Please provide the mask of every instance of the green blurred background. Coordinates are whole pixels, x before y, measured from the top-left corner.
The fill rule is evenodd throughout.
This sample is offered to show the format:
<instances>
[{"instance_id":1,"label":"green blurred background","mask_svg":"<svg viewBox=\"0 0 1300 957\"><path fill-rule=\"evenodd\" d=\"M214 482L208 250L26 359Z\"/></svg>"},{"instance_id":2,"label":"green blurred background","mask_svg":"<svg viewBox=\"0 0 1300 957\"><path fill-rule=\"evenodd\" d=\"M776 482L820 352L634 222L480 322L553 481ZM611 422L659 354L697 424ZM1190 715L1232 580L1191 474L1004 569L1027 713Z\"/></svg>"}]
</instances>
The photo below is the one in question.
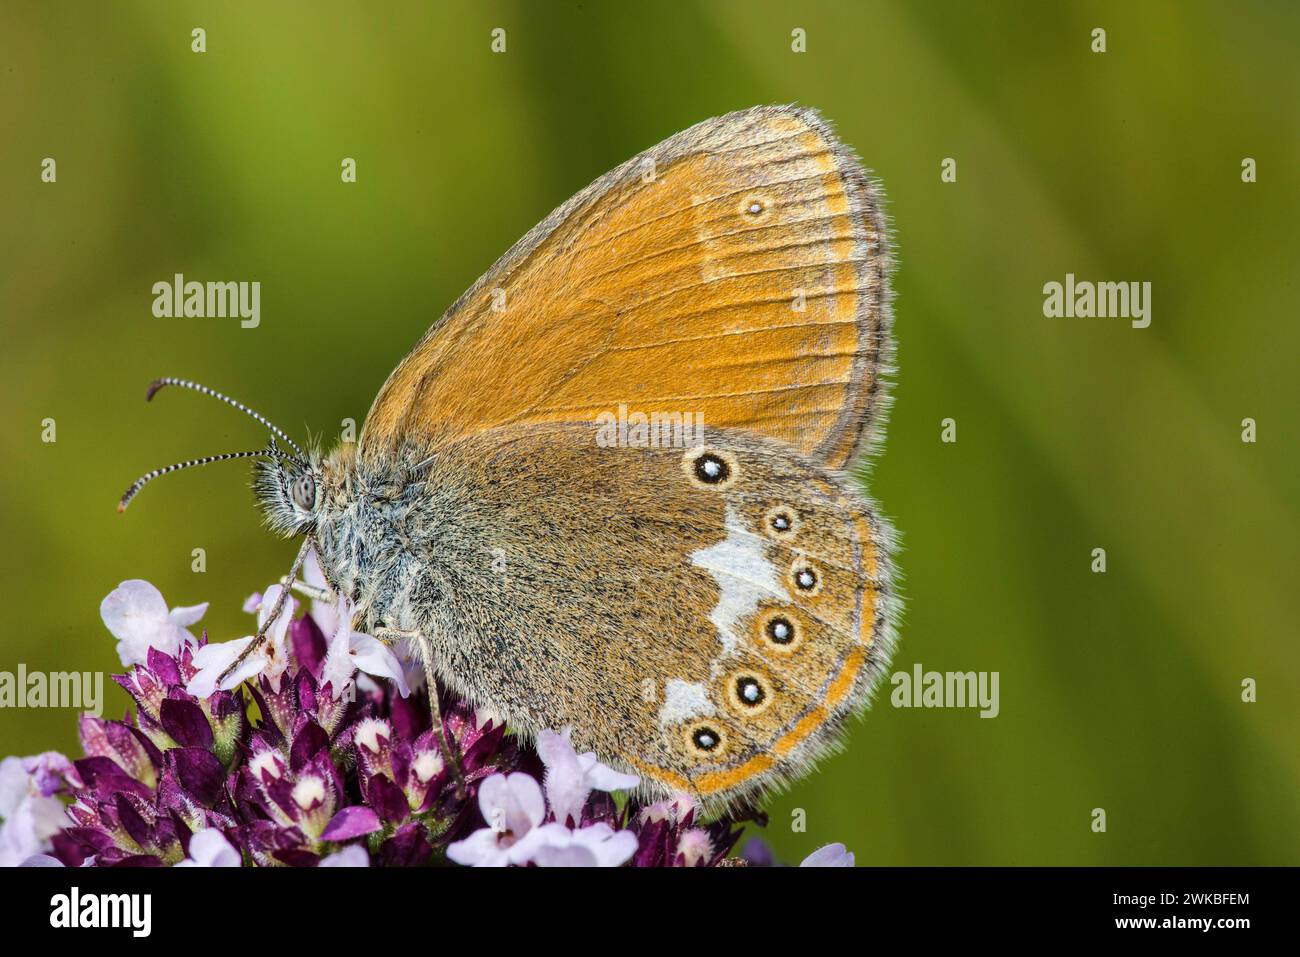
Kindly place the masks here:
<instances>
[{"instance_id":1,"label":"green blurred background","mask_svg":"<svg viewBox=\"0 0 1300 957\"><path fill-rule=\"evenodd\" d=\"M884 182L895 227L899 373L887 444L870 485L901 531L906 618L895 668L1000 671L1001 714L890 708L886 688L841 755L771 805L770 842L789 860L833 839L847 842L861 864L1240 864L1300 862L1297 444L1297 254L1300 7L1281 3L665 3L639 9L628 3L44 3L7 1L0 10L0 455L0 566L10 602L0 668L120 670L97 604L124 577L152 580L172 604L213 603L205 624L222 640L246 633L241 599L286 570L293 548L262 531L242 466L224 465L157 483L125 517L113 511L122 488L151 466L262 442L256 425L199 396L169 392L147 407L143 388L157 374L188 376L235 394L297 434L335 435L344 417L360 419L389 370L440 312L531 225L602 172L696 120L758 103L795 101L820 108ZM189 278L261 280L261 327L243 331L235 320L153 319L151 285L179 271ZM1151 281L1153 324L1042 317L1042 285L1070 271L1082 279ZM0 754L77 749L70 711L0 711ZM1092 548L1107 548L1109 572L1090 573ZM340 160L357 159L359 182L340 183ZM958 443L939 442L942 418L957 419ZM1092 54L1090 31L1105 27L1109 52ZM1241 442L1241 419L1257 419L1259 442ZM492 28L507 29L507 53L489 51ZM942 158L957 159L957 183L940 182ZM57 184L39 181L45 156L57 159ZM1240 181L1245 156L1257 159L1258 183ZM191 572L192 548L207 549L207 573ZM207 29L207 53L189 50L195 26ZM790 52L793 28L807 30L807 53ZM1106 808L1108 833L1091 832L1094 807ZM1245 677L1258 681L1258 703L1241 702ZM44 418L57 420L57 443L41 443ZM113 686L106 711L120 713L127 699ZM807 810L807 832L791 831L794 809Z\"/></svg>"}]
</instances>

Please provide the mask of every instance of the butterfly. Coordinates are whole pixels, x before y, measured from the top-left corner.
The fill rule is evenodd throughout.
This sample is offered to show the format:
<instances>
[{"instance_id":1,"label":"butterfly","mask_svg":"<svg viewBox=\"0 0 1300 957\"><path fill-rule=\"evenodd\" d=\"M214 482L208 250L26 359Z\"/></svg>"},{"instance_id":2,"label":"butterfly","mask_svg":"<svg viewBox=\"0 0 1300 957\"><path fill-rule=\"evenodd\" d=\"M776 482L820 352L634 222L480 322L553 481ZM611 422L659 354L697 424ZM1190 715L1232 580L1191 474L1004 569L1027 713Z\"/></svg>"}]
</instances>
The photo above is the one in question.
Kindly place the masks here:
<instances>
[{"instance_id":1,"label":"butterfly","mask_svg":"<svg viewBox=\"0 0 1300 957\"><path fill-rule=\"evenodd\" d=\"M568 727L575 746L639 777L645 795L687 794L710 807L735 803L799 776L838 742L845 719L861 710L888 662L899 608L892 581L893 532L854 476L881 430L892 354L888 242L879 189L815 110L768 105L708 120L680 132L596 180L531 230L435 322L380 389L358 438L327 453L305 452L267 419L220 393L181 379L158 380L208 393L252 415L273 433L267 448L180 464L148 474L128 491L121 506L159 473L226 458L256 457L256 491L273 530L305 539L290 578L313 548L330 585L350 600L364 629L385 640L412 639L431 678L526 735Z\"/></svg>"}]
</instances>

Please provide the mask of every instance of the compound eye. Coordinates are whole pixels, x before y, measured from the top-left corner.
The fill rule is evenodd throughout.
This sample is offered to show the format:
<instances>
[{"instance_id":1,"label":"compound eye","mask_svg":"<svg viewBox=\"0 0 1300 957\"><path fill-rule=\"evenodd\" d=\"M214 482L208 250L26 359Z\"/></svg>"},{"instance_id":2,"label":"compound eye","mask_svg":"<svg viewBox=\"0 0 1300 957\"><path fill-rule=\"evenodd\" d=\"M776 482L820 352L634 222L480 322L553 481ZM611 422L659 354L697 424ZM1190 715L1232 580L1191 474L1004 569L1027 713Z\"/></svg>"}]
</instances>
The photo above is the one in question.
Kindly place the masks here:
<instances>
[{"instance_id":1,"label":"compound eye","mask_svg":"<svg viewBox=\"0 0 1300 957\"><path fill-rule=\"evenodd\" d=\"M313 509L315 504L316 489L314 479L310 473L304 473L295 479L291 487L291 496L295 505L304 510L309 511Z\"/></svg>"}]
</instances>

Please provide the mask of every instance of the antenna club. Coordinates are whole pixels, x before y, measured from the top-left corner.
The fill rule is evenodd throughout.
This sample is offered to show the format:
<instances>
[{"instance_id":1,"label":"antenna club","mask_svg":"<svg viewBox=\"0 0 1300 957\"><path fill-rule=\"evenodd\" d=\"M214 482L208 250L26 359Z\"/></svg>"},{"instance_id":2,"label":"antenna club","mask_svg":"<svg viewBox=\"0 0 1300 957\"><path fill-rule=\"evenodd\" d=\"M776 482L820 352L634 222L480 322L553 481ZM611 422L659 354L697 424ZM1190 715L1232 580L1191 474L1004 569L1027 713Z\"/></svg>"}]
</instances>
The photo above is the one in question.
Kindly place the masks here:
<instances>
[{"instance_id":1,"label":"antenna club","mask_svg":"<svg viewBox=\"0 0 1300 957\"><path fill-rule=\"evenodd\" d=\"M154 396L158 391L169 383L169 380L165 378L159 378L152 381L146 393L146 402L151 401Z\"/></svg>"}]
</instances>

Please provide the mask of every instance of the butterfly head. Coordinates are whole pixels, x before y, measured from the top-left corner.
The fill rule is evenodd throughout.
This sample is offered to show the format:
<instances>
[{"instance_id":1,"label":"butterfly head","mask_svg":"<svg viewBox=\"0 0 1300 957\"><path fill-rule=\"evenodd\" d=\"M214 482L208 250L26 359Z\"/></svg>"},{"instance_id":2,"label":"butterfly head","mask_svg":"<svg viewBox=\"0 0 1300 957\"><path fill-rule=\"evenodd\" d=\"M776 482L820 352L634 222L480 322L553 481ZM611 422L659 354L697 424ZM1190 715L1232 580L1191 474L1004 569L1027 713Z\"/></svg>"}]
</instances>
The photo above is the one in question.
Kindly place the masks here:
<instances>
[{"instance_id":1,"label":"butterfly head","mask_svg":"<svg viewBox=\"0 0 1300 957\"><path fill-rule=\"evenodd\" d=\"M161 378L152 383L145 398L150 399L164 386L175 386L195 391L223 402L250 416L267 428L270 436L266 447L248 451L224 453L178 463L150 471L130 486L119 502L118 510L123 511L144 486L157 477L191 467L226 460L251 458L256 459L255 491L267 517L268 524L276 531L289 536L310 532L314 526L318 507L322 499L323 469L320 457L316 452L307 453L278 427L253 410L221 393L191 381L173 378ZM281 448L281 440L291 451Z\"/></svg>"},{"instance_id":2,"label":"butterfly head","mask_svg":"<svg viewBox=\"0 0 1300 957\"><path fill-rule=\"evenodd\" d=\"M322 499L323 477L319 455L311 453L302 457L270 456L259 460L255 465L254 490L265 513L268 526L277 532L289 537L311 531L315 524L318 507Z\"/></svg>"}]
</instances>

